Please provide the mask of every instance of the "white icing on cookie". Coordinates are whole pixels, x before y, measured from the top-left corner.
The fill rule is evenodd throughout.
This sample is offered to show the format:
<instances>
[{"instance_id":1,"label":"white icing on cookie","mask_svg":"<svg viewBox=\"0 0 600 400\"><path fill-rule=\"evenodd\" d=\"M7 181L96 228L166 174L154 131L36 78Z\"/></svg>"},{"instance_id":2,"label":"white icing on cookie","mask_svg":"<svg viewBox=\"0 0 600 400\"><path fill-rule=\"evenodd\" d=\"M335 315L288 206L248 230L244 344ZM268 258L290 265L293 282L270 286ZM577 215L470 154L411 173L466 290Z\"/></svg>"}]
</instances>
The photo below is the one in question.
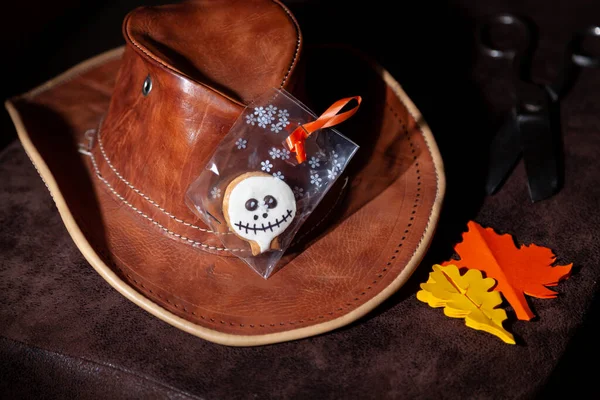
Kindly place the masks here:
<instances>
[{"instance_id":1,"label":"white icing on cookie","mask_svg":"<svg viewBox=\"0 0 600 400\"><path fill-rule=\"evenodd\" d=\"M256 255L278 247L273 245L273 241L289 227L296 214L296 204L294 194L290 187L281 179L266 175L251 175L236 183L231 190L226 203L229 226L236 234L251 243L255 242L260 251L255 251L255 245L252 252Z\"/></svg>"}]
</instances>

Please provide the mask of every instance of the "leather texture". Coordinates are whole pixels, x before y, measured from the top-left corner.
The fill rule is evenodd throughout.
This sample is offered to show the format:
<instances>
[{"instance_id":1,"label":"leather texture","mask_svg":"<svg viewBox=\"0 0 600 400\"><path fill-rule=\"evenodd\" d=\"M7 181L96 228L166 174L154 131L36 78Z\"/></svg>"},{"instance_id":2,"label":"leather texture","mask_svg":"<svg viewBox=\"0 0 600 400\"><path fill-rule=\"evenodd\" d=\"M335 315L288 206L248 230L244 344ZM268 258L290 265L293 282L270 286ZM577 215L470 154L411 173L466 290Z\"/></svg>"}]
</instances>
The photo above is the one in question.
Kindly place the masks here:
<instances>
[{"instance_id":1,"label":"leather texture","mask_svg":"<svg viewBox=\"0 0 600 400\"><path fill-rule=\"evenodd\" d=\"M300 96L315 110L322 110L340 97L362 95L362 108L342 130L362 147L348 170L348 181L341 179L296 239L297 244L285 258L286 264L266 281L220 247L220 243L184 205L184 192L242 110L242 103L271 85L288 82L302 42L295 20L284 7L274 1L259 0L240 3L197 1L183 6L136 10L125 19L124 28L127 44L123 55L97 63L50 88L13 101L34 146L52 172L76 222L93 249L118 276L161 307L186 320L214 331L243 336L263 335L301 329L346 316L388 289L379 302L392 293L388 288L419 255L415 255L432 220L433 208L439 201L443 172L434 164L435 144L427 141L419 125L395 91L372 64L347 50L321 49L306 57ZM174 17L184 26L195 26L211 20L214 12L218 22L224 16L235 19L223 33L218 50L201 54L183 69L174 57L164 56L166 47L175 48L178 55L200 51L167 31ZM248 31L269 25L274 24L280 47L257 66L254 51L231 60L219 53L229 38ZM197 71L200 67L212 71L220 63L257 74L258 81L239 81L237 74L201 75ZM146 77L152 78L152 90L146 96L141 92ZM90 155L79 155L75 150L80 144L91 145ZM87 142L85 131L96 129L93 142ZM219 80L217 88L208 85L208 78ZM258 79L265 72L274 78L267 80ZM345 65L345 75L337 73L339 65ZM231 7L228 12L222 11L223 3Z\"/></svg>"},{"instance_id":2,"label":"leather texture","mask_svg":"<svg viewBox=\"0 0 600 400\"><path fill-rule=\"evenodd\" d=\"M203 0L167 6L137 8L126 17L123 26L127 46L107 114L102 124L101 141L94 149L101 173L138 208L149 215L157 209L148 198L179 219L193 225L203 224L189 210L185 202L185 191L203 168L217 145L233 124L243 109L243 105L272 87L285 87L296 65L301 49L301 38L299 28L287 8L277 2L261 0L225 1ZM168 217L162 225L193 240L215 246L218 238ZM145 78L152 80L152 89L145 97L142 93ZM142 191L147 198L139 196L132 187ZM223 92L236 94L235 98L226 97ZM116 170L129 184L119 179ZM112 161L114 169L109 168L108 160ZM100 143L106 152L100 154Z\"/></svg>"},{"instance_id":3,"label":"leather texture","mask_svg":"<svg viewBox=\"0 0 600 400\"><path fill-rule=\"evenodd\" d=\"M147 62L151 59L159 66L183 75L191 81L207 85L209 90L219 92L245 104L249 103L269 88L287 86L300 55L302 40L297 22L288 9L277 1L237 0L197 0L168 6L140 8L129 14L124 23L124 36L133 49ZM180 92L179 86L165 82L165 86ZM196 93L189 93L191 98L195 98Z\"/></svg>"},{"instance_id":4,"label":"leather texture","mask_svg":"<svg viewBox=\"0 0 600 400\"><path fill-rule=\"evenodd\" d=\"M0 341L0 373L2 377L0 384L0 393L3 398L19 399L32 398L57 399L67 397L81 399L91 399L108 398L112 399L131 398L154 398L185 399L198 398L188 393L127 369L107 363L73 356L54 351L50 351L2 337ZM35 384L32 384L32 376L36 377ZM22 372L29 371L28 375Z\"/></svg>"}]
</instances>

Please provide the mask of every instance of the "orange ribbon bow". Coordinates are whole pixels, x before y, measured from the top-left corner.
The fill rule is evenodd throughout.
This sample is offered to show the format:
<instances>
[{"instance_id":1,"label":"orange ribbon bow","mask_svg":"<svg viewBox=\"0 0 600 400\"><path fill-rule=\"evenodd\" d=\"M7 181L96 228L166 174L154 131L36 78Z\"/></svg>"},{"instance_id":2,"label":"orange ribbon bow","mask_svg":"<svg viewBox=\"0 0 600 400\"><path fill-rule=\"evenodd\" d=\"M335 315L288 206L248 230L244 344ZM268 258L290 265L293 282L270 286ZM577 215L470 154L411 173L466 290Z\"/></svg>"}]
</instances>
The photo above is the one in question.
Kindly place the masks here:
<instances>
[{"instance_id":1,"label":"orange ribbon bow","mask_svg":"<svg viewBox=\"0 0 600 400\"><path fill-rule=\"evenodd\" d=\"M306 154L304 144L305 140L313 133L318 130L336 125L346 120L356 113L362 101L361 96L355 96L338 100L333 104L316 120L299 126L287 137L286 144L291 152L295 152L298 163L303 163L306 159ZM352 100L356 100L357 104L354 108L339 114L337 113Z\"/></svg>"}]
</instances>

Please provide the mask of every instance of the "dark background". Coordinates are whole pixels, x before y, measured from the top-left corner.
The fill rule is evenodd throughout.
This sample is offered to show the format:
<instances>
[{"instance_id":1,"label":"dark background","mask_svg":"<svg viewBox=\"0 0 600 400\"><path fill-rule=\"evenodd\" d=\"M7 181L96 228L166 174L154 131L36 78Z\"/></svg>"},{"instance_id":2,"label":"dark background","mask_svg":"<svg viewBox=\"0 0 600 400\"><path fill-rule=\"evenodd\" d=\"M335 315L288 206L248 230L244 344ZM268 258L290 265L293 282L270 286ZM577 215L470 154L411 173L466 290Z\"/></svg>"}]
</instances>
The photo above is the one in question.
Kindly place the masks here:
<instances>
[{"instance_id":1,"label":"dark background","mask_svg":"<svg viewBox=\"0 0 600 400\"><path fill-rule=\"evenodd\" d=\"M452 244L456 242L466 221L476 217L484 200L483 185L488 146L491 136L510 107L510 71L503 62L479 58L474 41L474 26L476 19L496 12L513 12L531 17L539 27L541 34L533 71L537 81L548 82L554 78L562 61L564 46L573 31L588 23L600 23L600 3L592 0L544 1L492 0L368 2L284 0L298 19L307 43L332 42L348 43L371 54L398 79L430 125L443 155L447 177L447 194L444 210L429 258L439 260L442 255L450 254ZM28 91L81 61L106 50L122 45L121 23L125 14L136 6L171 2L148 0L106 1L75 0L47 1L36 0L25 2L11 2L0 15L0 41L3 63L3 79L0 85L0 95L3 99ZM539 395L553 395L588 388L597 393L594 379L582 364L583 360L593 361L598 352L598 305L593 301L580 327L571 339L567 350L550 377ZM0 112L0 149L15 139L16 134L7 113ZM576 106L580 113L600 115L600 107L591 101ZM595 83L600 71L586 70L581 75L582 81L596 74ZM574 92L590 89L576 86ZM596 126L589 135L599 134ZM596 226L590 234L599 233Z\"/></svg>"}]
</instances>

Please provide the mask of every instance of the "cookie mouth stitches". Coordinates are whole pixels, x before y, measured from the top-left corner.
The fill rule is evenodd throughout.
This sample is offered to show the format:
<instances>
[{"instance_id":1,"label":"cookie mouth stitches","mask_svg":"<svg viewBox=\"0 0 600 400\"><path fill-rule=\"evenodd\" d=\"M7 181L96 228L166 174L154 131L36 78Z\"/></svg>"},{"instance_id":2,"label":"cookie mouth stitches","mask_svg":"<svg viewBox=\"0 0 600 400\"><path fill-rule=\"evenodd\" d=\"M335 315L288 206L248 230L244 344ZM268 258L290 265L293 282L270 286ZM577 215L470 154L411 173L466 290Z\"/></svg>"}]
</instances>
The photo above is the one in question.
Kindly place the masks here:
<instances>
[{"instance_id":1,"label":"cookie mouth stitches","mask_svg":"<svg viewBox=\"0 0 600 400\"><path fill-rule=\"evenodd\" d=\"M288 219L292 217L292 210L287 210L287 213L281 216L281 219L277 219L274 223L269 222L266 227L263 222L259 227L255 222L251 227L249 223L244 223L240 221L234 224L240 231L244 230L247 235L251 230L255 235L258 232L265 232L269 229L272 233L274 228L279 228L281 224L285 223Z\"/></svg>"}]
</instances>

